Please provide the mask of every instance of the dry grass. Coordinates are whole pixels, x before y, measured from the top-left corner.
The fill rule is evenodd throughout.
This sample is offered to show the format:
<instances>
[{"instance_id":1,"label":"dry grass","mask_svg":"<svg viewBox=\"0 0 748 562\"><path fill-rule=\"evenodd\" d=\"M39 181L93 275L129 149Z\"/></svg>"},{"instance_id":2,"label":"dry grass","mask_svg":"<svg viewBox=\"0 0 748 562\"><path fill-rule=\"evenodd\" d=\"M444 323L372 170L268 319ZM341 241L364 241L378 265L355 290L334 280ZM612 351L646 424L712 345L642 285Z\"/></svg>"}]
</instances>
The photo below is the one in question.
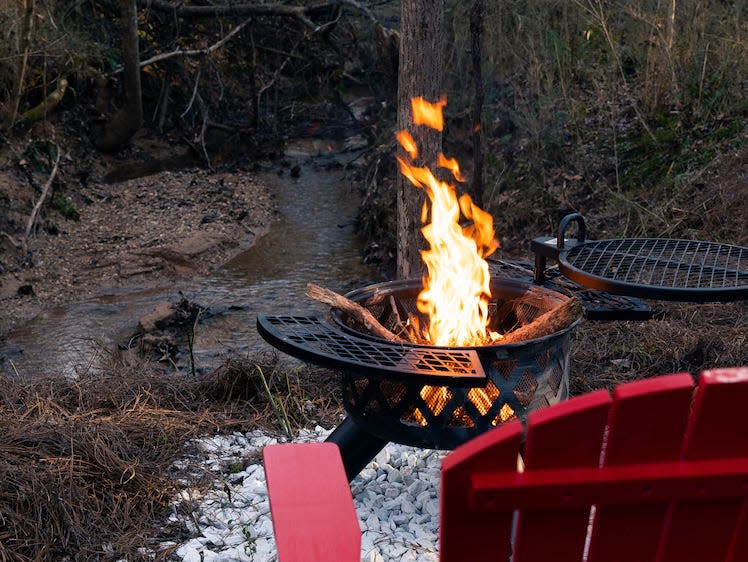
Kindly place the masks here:
<instances>
[{"instance_id":1,"label":"dry grass","mask_svg":"<svg viewBox=\"0 0 748 562\"><path fill-rule=\"evenodd\" d=\"M739 366L748 363L748 302L732 303L694 304L652 303L653 319L641 322L585 322L578 328L573 345L573 359L571 383L571 394L578 394L600 388L611 388L617 384L660 374L685 371L696 374L704 369Z\"/></svg>"},{"instance_id":2,"label":"dry grass","mask_svg":"<svg viewBox=\"0 0 748 562\"><path fill-rule=\"evenodd\" d=\"M326 373L291 370L281 376L276 358L272 356L231 361L203 380L185 374L165 373L149 365L114 365L108 372L87 375L73 381L54 376L30 382L5 382L0 392L0 518L0 561L104 560L136 557L152 538L181 532L177 529L161 529L159 525L176 490L167 470L174 460L186 456L185 442L201 435L260 428L276 433L280 431L259 375L264 371L272 395L302 397L312 405L293 409L292 398L285 398L292 429L311 423L308 413L327 423L334 418L340 406L330 399L330 389L316 397L304 388L323 389L325 379L334 384L335 378Z\"/></svg>"}]
</instances>

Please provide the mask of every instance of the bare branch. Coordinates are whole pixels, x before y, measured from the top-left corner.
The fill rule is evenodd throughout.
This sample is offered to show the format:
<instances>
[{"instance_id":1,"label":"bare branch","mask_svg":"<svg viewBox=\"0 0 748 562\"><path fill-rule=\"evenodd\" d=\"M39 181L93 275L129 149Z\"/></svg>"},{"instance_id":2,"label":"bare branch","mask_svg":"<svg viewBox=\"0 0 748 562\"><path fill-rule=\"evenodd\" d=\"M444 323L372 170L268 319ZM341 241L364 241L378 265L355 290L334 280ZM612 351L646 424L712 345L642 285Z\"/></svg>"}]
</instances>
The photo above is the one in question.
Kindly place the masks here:
<instances>
[{"instance_id":1,"label":"bare branch","mask_svg":"<svg viewBox=\"0 0 748 562\"><path fill-rule=\"evenodd\" d=\"M28 240L37 218L39 212L46 198L50 188L57 174L60 157L60 148L56 145L56 157L49 177L42 190L42 192L34 207L28 220L22 244L25 252L28 246Z\"/></svg>"},{"instance_id":2,"label":"bare branch","mask_svg":"<svg viewBox=\"0 0 748 562\"><path fill-rule=\"evenodd\" d=\"M181 56L185 56L189 57L196 56L208 55L221 48L253 20L249 18L236 26L224 37L215 43L204 49L177 49L171 52L159 54L140 62L140 68L175 57ZM119 68L113 72L117 72L122 69Z\"/></svg>"},{"instance_id":3,"label":"bare branch","mask_svg":"<svg viewBox=\"0 0 748 562\"><path fill-rule=\"evenodd\" d=\"M185 5L181 2L171 2L164 0L138 0L138 4L142 7L172 12L179 16L202 17L228 16L232 15L269 16L276 16L296 18L312 30L316 30L318 26L306 17L309 13L337 5L337 2L312 6L294 6L280 3L264 4L255 4L251 3L199 6Z\"/></svg>"}]
</instances>

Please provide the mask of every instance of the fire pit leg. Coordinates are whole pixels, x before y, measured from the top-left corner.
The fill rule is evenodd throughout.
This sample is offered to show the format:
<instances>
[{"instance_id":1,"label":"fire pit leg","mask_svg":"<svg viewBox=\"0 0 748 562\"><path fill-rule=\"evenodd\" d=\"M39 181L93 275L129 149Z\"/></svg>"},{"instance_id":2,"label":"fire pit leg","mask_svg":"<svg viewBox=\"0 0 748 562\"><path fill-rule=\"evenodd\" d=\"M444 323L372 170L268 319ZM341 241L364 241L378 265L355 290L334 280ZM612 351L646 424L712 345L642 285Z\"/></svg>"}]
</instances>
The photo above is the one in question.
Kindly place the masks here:
<instances>
[{"instance_id":1,"label":"fire pit leg","mask_svg":"<svg viewBox=\"0 0 748 562\"><path fill-rule=\"evenodd\" d=\"M366 465L388 444L387 440L376 437L361 427L354 419L349 416L330 434L326 441L334 443L339 447L345 470L349 481L353 480Z\"/></svg>"}]
</instances>

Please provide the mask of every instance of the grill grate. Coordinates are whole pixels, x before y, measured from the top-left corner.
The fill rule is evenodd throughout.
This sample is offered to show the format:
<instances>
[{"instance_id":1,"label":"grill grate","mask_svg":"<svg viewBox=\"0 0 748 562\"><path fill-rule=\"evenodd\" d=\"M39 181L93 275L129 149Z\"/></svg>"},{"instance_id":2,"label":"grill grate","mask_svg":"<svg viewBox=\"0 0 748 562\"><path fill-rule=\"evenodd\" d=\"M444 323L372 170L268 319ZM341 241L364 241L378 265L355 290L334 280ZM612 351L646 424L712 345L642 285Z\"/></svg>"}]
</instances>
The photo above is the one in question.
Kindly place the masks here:
<instances>
[{"instance_id":1,"label":"grill grate","mask_svg":"<svg viewBox=\"0 0 748 562\"><path fill-rule=\"evenodd\" d=\"M482 386L485 382L485 375L476 351L470 349L428 347L389 343L361 338L335 329L315 316L259 316L257 323L258 331L270 343L279 349L300 359L335 369L354 370L358 373L376 377L405 378L417 375L424 383L475 386Z\"/></svg>"},{"instance_id":2,"label":"grill grate","mask_svg":"<svg viewBox=\"0 0 748 562\"><path fill-rule=\"evenodd\" d=\"M589 242L577 245L559 255L559 268L564 275L583 285L603 290L645 297L671 300L722 301L748 298L748 249L719 243L671 239L617 239Z\"/></svg>"},{"instance_id":3,"label":"grill grate","mask_svg":"<svg viewBox=\"0 0 748 562\"><path fill-rule=\"evenodd\" d=\"M601 320L647 320L651 318L651 310L648 305L641 300L630 296L616 295L609 293L586 288L562 276L557 267L543 271L545 280L543 287L576 297L582 303L585 318L592 321ZM534 277L533 264L522 260L511 260L488 258L488 263L491 276L514 279L528 283L532 282Z\"/></svg>"}]
</instances>

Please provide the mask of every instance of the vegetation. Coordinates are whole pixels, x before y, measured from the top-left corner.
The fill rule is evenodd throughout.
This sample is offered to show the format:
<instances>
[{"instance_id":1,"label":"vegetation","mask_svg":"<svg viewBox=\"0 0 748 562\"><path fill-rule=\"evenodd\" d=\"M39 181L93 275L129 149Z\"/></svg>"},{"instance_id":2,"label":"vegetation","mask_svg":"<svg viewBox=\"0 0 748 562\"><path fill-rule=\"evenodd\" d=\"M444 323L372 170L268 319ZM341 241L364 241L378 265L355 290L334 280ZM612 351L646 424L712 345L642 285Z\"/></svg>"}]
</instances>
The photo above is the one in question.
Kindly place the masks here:
<instances>
[{"instance_id":1,"label":"vegetation","mask_svg":"<svg viewBox=\"0 0 748 562\"><path fill-rule=\"evenodd\" d=\"M483 204L494 216L505 255L527 257L531 237L554 232L561 217L572 210L584 213L593 237L637 235L700 237L748 246L745 183L726 181L717 189L703 190L713 170L735 160L748 170L748 2L717 0L484 0L482 24L482 103ZM155 370L116 353L110 365L74 380L7 381L0 395L0 560L89 560L151 557L144 548L153 537L178 538L180 530L158 528L174 491L165 471L184 452L183 441L201 433L259 426L289 433L310 422L307 405L316 406L315 421L334 426L341 411L333 376L278 372L274 360L232 360L209 377ZM139 49L142 109L147 132L187 145L205 167L248 154L261 158L280 151L285 136L340 133L338 125L357 128L373 141L359 183L364 191L359 230L369 242L367 258L392 272L395 255L394 67L399 3L347 0L297 3L138 0ZM64 217L75 220L83 207L75 188L89 181L97 142L125 103L120 0L0 0L0 150L7 164L28 187L26 197L0 188L0 240L23 252L44 201ZM745 305L660 306L645 335L639 324L622 322L579 328L572 392L581 392L645 374L745 363ZM444 151L457 156L470 174L475 156L471 136L474 126L470 18L472 1L444 0L444 90L448 97ZM344 100L351 95L376 97L378 113L354 118Z\"/></svg>"},{"instance_id":2,"label":"vegetation","mask_svg":"<svg viewBox=\"0 0 748 562\"><path fill-rule=\"evenodd\" d=\"M583 201L559 192L564 183L573 191L592 194L596 205L602 205L610 221L629 225L622 234L656 234L665 227L640 217L638 222L617 220L637 204L653 205L688 176L707 167L717 156L746 141L748 46L748 6L743 2L684 2L676 0L626 0L612 3L599 0L539 0L521 1L490 2L486 16L486 52L488 110L484 114L488 157L497 181L490 204L499 212L501 195L514 190L541 189L549 196L544 205L549 220ZM453 57L464 51L456 41ZM465 64L452 64L448 68L464 68Z\"/></svg>"},{"instance_id":3,"label":"vegetation","mask_svg":"<svg viewBox=\"0 0 748 562\"><path fill-rule=\"evenodd\" d=\"M499 236L510 255L526 255L531 237L554 232L561 216L574 210L584 213L595 237L629 235L697 236L705 224L694 204L694 189L716 164L723 163L745 144L748 136L748 5L744 2L656 0L621 0L613 3L599 0L508 0L484 2L482 67L485 96L481 122L485 160L483 205L495 216ZM447 1L445 87L449 100L444 138L446 150L458 156L470 175L472 149L470 143L472 93L469 22L471 2ZM381 185L396 171L385 153L374 158L380 165L378 178L370 178L362 226L367 235L381 234L370 259L385 261L394 244L380 228L390 201ZM729 236L721 241L740 242Z\"/></svg>"},{"instance_id":4,"label":"vegetation","mask_svg":"<svg viewBox=\"0 0 748 562\"><path fill-rule=\"evenodd\" d=\"M261 427L273 433L273 412L282 407L287 432L308 425L311 411L319 423L333 424L339 407L329 399L335 382L328 374L305 370L282 373L274 356L234 359L208 376L196 378L186 372L169 374L116 353L101 371L82 373L75 381L54 375L29 382L5 381L0 392L0 512L0 561L69 560L165 559L170 552L156 552L154 543L178 539L183 529L165 526L164 513L176 493L176 479L198 486L210 480L198 463L178 472L172 464L195 451L184 443L202 435ZM315 387L329 396L311 396L307 389ZM237 471L236 465L225 468Z\"/></svg>"}]
</instances>

